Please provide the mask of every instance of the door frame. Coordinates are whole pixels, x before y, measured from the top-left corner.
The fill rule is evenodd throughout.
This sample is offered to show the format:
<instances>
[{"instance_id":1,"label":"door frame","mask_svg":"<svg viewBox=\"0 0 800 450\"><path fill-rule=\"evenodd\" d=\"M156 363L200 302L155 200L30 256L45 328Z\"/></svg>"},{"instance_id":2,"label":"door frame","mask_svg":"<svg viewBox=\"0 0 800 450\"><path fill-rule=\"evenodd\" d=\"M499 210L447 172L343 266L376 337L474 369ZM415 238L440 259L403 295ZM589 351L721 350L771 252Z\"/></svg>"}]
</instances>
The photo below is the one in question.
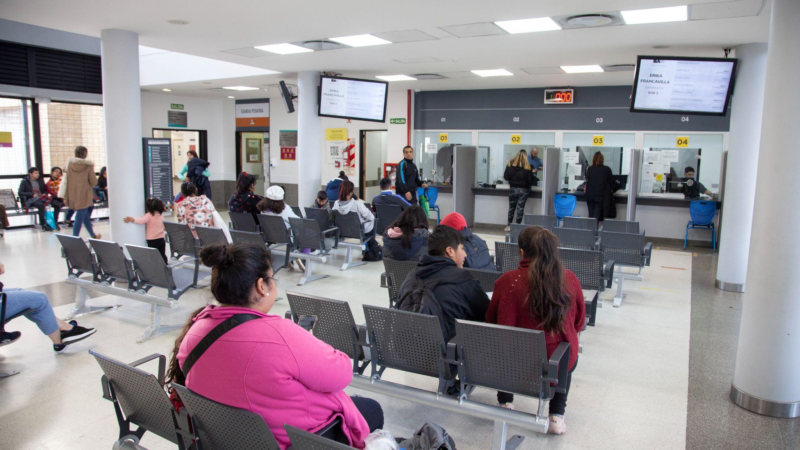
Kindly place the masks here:
<instances>
[{"instance_id":1,"label":"door frame","mask_svg":"<svg viewBox=\"0 0 800 450\"><path fill-rule=\"evenodd\" d=\"M207 130L193 129L186 129L166 128L162 128L154 127L151 131L151 137L153 132L157 130L162 131L168 131L191 132L198 132L198 157L208 162L207 135Z\"/></svg>"},{"instance_id":2,"label":"door frame","mask_svg":"<svg viewBox=\"0 0 800 450\"><path fill-rule=\"evenodd\" d=\"M386 132L388 138L388 129L367 129L359 131L359 143L360 147L359 152L359 184L358 188L360 197L364 197L366 190L366 136L368 132Z\"/></svg>"}]
</instances>

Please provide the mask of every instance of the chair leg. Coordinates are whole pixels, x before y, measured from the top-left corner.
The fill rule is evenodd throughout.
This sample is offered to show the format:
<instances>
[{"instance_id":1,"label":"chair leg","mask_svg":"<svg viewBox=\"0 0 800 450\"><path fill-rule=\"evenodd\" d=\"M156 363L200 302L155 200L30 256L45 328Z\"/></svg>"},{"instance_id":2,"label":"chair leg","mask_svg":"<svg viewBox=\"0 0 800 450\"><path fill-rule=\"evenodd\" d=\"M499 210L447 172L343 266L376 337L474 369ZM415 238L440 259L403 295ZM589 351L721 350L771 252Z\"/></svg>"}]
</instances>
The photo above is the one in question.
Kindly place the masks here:
<instances>
[{"instance_id":1,"label":"chair leg","mask_svg":"<svg viewBox=\"0 0 800 450\"><path fill-rule=\"evenodd\" d=\"M162 318L161 311L162 307L158 305L152 304L151 306L150 325L145 330L141 340L137 341L138 343L142 343L157 335L165 333L173 330L182 328L182 325L178 325L166 326L162 325Z\"/></svg>"},{"instance_id":2,"label":"chair leg","mask_svg":"<svg viewBox=\"0 0 800 450\"><path fill-rule=\"evenodd\" d=\"M507 423L499 420L494 421L494 429L492 441L492 450L515 450L524 441L525 437L520 435L515 435L510 438L507 438L508 431L508 427Z\"/></svg>"},{"instance_id":3,"label":"chair leg","mask_svg":"<svg viewBox=\"0 0 800 450\"><path fill-rule=\"evenodd\" d=\"M684 248L685 250L687 246L688 236L689 228L688 225L685 232Z\"/></svg>"},{"instance_id":4,"label":"chair leg","mask_svg":"<svg viewBox=\"0 0 800 450\"><path fill-rule=\"evenodd\" d=\"M75 305L67 316L67 320L86 315L98 313L106 311L110 309L117 309L122 305L116 304L112 306L95 307L86 305L87 299L87 292L85 288L79 286L78 291L78 296Z\"/></svg>"},{"instance_id":5,"label":"chair leg","mask_svg":"<svg viewBox=\"0 0 800 450\"><path fill-rule=\"evenodd\" d=\"M328 277L328 275L312 275L312 268L313 260L307 259L305 262L305 269L304 276L300 280L300 282L296 285L301 286L307 283Z\"/></svg>"},{"instance_id":6,"label":"chair leg","mask_svg":"<svg viewBox=\"0 0 800 450\"><path fill-rule=\"evenodd\" d=\"M714 228L713 227L711 228L712 234L712 238L713 250L716 251L716 232Z\"/></svg>"},{"instance_id":7,"label":"chair leg","mask_svg":"<svg viewBox=\"0 0 800 450\"><path fill-rule=\"evenodd\" d=\"M615 307L620 307L624 298L627 296L623 292L623 286L625 277L620 274L615 277L615 281L617 285L617 290L616 294L614 298L613 305Z\"/></svg>"},{"instance_id":8,"label":"chair leg","mask_svg":"<svg viewBox=\"0 0 800 450\"><path fill-rule=\"evenodd\" d=\"M346 261L341 267L340 271L344 271L351 267L355 267L367 264L363 261L359 262L354 262L352 252L353 246L347 246L346 257Z\"/></svg>"}]
</instances>

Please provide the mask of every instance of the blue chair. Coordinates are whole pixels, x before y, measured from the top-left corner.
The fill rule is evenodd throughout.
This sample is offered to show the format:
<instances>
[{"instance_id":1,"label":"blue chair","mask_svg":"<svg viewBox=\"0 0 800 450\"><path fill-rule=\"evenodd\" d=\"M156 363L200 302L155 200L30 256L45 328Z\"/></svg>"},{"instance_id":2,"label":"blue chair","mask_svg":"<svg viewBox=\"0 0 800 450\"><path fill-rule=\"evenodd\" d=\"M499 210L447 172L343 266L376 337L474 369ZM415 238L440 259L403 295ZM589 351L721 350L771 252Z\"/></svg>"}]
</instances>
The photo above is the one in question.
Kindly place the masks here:
<instances>
[{"instance_id":1,"label":"blue chair","mask_svg":"<svg viewBox=\"0 0 800 450\"><path fill-rule=\"evenodd\" d=\"M716 250L716 230L713 222L716 214L716 210L717 206L715 202L709 201L692 201L690 204L690 214L692 220L687 223L684 245L684 249L686 249L688 238L689 229L709 229L712 233L712 245L714 250Z\"/></svg>"},{"instance_id":2,"label":"blue chair","mask_svg":"<svg viewBox=\"0 0 800 450\"><path fill-rule=\"evenodd\" d=\"M429 211L435 211L437 214L437 226L440 222L440 210L436 202L438 198L438 188L434 187L430 187L426 188L418 187L417 192L417 198L423 195L427 196L429 205Z\"/></svg>"},{"instance_id":3,"label":"blue chair","mask_svg":"<svg viewBox=\"0 0 800 450\"><path fill-rule=\"evenodd\" d=\"M556 194L554 197L554 208L555 214L560 222L562 220L566 217L572 216L577 204L577 199L574 195Z\"/></svg>"}]
</instances>

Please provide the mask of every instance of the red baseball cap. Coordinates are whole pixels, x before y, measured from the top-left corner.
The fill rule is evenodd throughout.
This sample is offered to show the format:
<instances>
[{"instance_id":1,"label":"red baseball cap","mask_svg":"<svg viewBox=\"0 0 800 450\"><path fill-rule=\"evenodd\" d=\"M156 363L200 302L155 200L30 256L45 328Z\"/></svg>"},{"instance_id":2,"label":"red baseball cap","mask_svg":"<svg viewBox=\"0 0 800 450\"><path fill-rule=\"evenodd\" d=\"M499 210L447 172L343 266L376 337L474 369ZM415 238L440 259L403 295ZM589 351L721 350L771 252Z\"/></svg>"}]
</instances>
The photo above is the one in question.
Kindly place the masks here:
<instances>
[{"instance_id":1,"label":"red baseball cap","mask_svg":"<svg viewBox=\"0 0 800 450\"><path fill-rule=\"evenodd\" d=\"M447 215L442 219L440 224L443 225L449 226L459 231L463 230L467 228L467 223L464 217L460 213L454 212Z\"/></svg>"}]
</instances>

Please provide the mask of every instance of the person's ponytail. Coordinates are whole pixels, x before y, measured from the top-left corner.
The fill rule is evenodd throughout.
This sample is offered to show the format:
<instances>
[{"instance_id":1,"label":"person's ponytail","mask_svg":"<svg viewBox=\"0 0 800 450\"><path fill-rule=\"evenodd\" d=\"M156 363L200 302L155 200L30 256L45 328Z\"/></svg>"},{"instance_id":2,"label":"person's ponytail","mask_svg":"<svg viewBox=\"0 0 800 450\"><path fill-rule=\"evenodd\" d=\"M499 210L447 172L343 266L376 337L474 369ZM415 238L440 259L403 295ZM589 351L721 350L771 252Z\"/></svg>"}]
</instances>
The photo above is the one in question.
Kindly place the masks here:
<instances>
[{"instance_id":1,"label":"person's ponytail","mask_svg":"<svg viewBox=\"0 0 800 450\"><path fill-rule=\"evenodd\" d=\"M529 310L533 318L538 321L547 333L564 332L564 324L567 313L571 305L571 299L565 288L564 271L558 252L558 239L551 231L538 227L528 227L521 232L518 238L518 243L525 257L530 259L528 274L528 282L530 294L527 300Z\"/></svg>"}]
</instances>

